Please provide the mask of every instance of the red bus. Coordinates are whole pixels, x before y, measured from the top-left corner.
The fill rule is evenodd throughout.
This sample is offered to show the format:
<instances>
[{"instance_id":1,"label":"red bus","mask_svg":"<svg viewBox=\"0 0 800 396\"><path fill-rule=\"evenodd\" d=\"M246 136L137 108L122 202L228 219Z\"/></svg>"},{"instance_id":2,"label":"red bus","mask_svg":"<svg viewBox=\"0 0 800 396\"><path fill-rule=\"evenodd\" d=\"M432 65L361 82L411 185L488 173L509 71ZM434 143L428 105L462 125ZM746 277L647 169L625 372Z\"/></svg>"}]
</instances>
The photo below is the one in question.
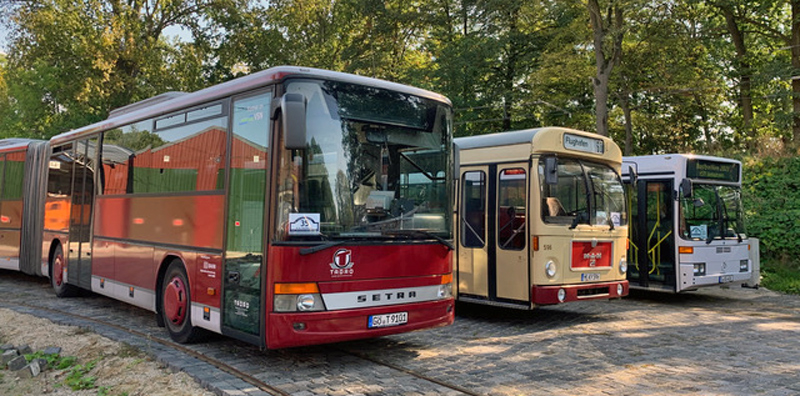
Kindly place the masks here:
<instances>
[{"instance_id":1,"label":"red bus","mask_svg":"<svg viewBox=\"0 0 800 396\"><path fill-rule=\"evenodd\" d=\"M82 288L153 311L175 341L192 342L202 328L271 349L380 336L451 324L454 318L452 288L452 131L452 105L446 97L428 91L370 78L322 70L284 66L267 70L191 93L170 92L112 111L109 119L53 137L30 172L46 175L41 184L41 267L27 272L49 276L57 296L71 296Z\"/></svg>"}]
</instances>

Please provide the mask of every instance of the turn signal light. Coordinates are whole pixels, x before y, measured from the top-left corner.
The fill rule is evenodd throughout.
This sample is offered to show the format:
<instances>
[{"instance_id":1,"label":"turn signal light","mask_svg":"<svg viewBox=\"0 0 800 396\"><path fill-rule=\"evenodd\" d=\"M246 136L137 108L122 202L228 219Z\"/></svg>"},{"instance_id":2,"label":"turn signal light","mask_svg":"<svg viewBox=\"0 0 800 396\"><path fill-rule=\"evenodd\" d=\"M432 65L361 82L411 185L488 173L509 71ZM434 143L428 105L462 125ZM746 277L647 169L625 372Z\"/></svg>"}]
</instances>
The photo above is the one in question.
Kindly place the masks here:
<instances>
[{"instance_id":1,"label":"turn signal light","mask_svg":"<svg viewBox=\"0 0 800 396\"><path fill-rule=\"evenodd\" d=\"M275 286L275 294L318 294L319 290L316 283L276 283Z\"/></svg>"},{"instance_id":2,"label":"turn signal light","mask_svg":"<svg viewBox=\"0 0 800 396\"><path fill-rule=\"evenodd\" d=\"M452 273L448 273L450 274L443 275L441 278L441 280L440 284L448 284L452 283L453 278Z\"/></svg>"},{"instance_id":3,"label":"turn signal light","mask_svg":"<svg viewBox=\"0 0 800 396\"><path fill-rule=\"evenodd\" d=\"M536 251L540 250L539 249L539 237L537 236L533 236L532 241L533 250Z\"/></svg>"},{"instance_id":4,"label":"turn signal light","mask_svg":"<svg viewBox=\"0 0 800 396\"><path fill-rule=\"evenodd\" d=\"M679 253L682 254L693 254L693 247L691 246L680 246L679 249Z\"/></svg>"}]
</instances>

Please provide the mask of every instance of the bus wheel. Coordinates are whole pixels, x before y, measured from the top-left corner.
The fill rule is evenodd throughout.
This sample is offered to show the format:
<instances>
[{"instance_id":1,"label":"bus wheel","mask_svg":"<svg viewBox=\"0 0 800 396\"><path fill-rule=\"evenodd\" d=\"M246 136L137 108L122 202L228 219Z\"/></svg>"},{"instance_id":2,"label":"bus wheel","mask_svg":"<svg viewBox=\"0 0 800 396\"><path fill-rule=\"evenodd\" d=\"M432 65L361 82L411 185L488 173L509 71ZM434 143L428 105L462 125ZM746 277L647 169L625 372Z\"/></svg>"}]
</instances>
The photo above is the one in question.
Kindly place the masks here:
<instances>
[{"instance_id":1,"label":"bus wheel","mask_svg":"<svg viewBox=\"0 0 800 396\"><path fill-rule=\"evenodd\" d=\"M178 343L190 343L197 339L199 330L191 325L191 300L190 287L185 270L180 260L175 260L170 263L165 275L161 292L161 314L171 338Z\"/></svg>"},{"instance_id":2,"label":"bus wheel","mask_svg":"<svg viewBox=\"0 0 800 396\"><path fill-rule=\"evenodd\" d=\"M68 284L64 278L64 274L65 262L61 245L60 244L56 246L50 266L50 275L51 284L57 297L72 297L78 294L78 288L72 285Z\"/></svg>"}]
</instances>

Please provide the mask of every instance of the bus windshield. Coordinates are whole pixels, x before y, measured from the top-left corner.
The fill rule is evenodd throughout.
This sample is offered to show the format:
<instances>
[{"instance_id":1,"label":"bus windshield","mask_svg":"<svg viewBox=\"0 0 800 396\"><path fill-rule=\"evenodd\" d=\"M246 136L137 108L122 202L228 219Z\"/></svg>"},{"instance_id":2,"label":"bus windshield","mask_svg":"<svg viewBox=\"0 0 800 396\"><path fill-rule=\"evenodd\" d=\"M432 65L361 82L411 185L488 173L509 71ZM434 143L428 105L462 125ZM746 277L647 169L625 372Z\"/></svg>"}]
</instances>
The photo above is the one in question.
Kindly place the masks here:
<instances>
[{"instance_id":1,"label":"bus windshield","mask_svg":"<svg viewBox=\"0 0 800 396\"><path fill-rule=\"evenodd\" d=\"M623 185L617 173L607 165L574 159L558 158L558 163L556 168L557 180L555 184L548 184L545 180L545 163L544 158L539 163L539 175L542 198L542 218L545 223L552 224L569 224L572 229L579 224L604 225L613 228L627 223Z\"/></svg>"},{"instance_id":2,"label":"bus windshield","mask_svg":"<svg viewBox=\"0 0 800 396\"><path fill-rule=\"evenodd\" d=\"M693 188L693 193L691 198L685 197L681 189L680 214L681 218L680 225L680 233L682 238L689 240L704 240L709 242L715 239L740 239L745 237L741 196L741 189L737 186L726 186L694 183Z\"/></svg>"},{"instance_id":3,"label":"bus windshield","mask_svg":"<svg viewBox=\"0 0 800 396\"><path fill-rule=\"evenodd\" d=\"M450 239L451 235L449 180L451 176L451 137L452 110L447 104L403 93L380 88L332 81L294 80L287 83L286 92L303 94L306 100L306 148L302 150L286 150L282 151L277 195L278 199L277 240L329 240L349 238L414 239Z\"/></svg>"}]
</instances>

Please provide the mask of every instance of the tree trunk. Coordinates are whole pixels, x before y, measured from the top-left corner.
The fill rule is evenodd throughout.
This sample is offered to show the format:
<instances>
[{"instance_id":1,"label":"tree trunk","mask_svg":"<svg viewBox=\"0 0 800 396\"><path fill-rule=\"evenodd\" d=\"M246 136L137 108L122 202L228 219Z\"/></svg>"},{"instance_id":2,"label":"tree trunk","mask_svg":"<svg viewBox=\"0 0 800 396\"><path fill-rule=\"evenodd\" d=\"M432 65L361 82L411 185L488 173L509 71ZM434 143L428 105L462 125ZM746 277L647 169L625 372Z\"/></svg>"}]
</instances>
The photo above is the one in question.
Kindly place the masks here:
<instances>
[{"instance_id":1,"label":"tree trunk","mask_svg":"<svg viewBox=\"0 0 800 396\"><path fill-rule=\"evenodd\" d=\"M608 95L610 77L612 70L619 62L621 57L623 33L623 12L619 5L612 2L607 9L608 15L607 20L604 24L598 0L587 0L587 7L593 32L593 40L596 64L596 75L593 80L593 85L596 104L596 119L597 133L604 136L608 136ZM609 31L613 32L611 53L607 54L603 44Z\"/></svg>"},{"instance_id":2,"label":"tree trunk","mask_svg":"<svg viewBox=\"0 0 800 396\"><path fill-rule=\"evenodd\" d=\"M729 4L724 6L718 5L725 18L728 31L735 48L738 65L739 83L739 105L742 117L745 136L745 143L749 148L754 144L755 134L753 127L753 122L754 114L752 100L752 94L751 71L749 63L747 59L747 50L744 38L744 34L738 24L732 8Z\"/></svg>"}]
</instances>

